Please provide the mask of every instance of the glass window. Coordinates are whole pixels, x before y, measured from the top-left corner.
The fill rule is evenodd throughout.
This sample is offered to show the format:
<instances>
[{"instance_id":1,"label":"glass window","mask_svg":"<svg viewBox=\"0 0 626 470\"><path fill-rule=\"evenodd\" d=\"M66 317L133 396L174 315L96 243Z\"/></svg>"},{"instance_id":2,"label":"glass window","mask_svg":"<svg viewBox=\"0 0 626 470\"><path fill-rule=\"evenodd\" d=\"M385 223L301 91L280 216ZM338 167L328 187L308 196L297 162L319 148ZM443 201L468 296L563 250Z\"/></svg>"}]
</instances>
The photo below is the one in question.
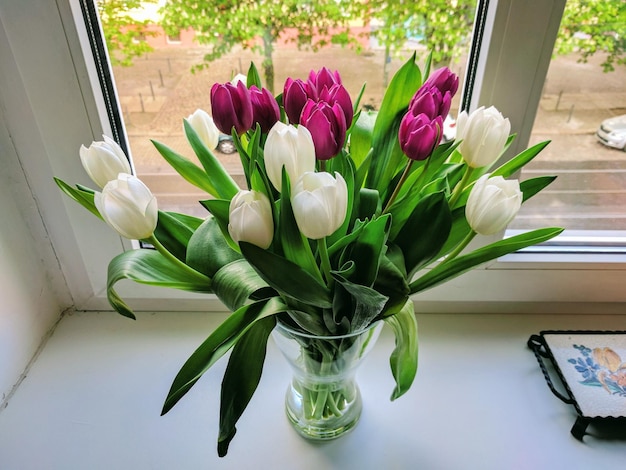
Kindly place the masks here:
<instances>
[{"instance_id":1,"label":"glass window","mask_svg":"<svg viewBox=\"0 0 626 470\"><path fill-rule=\"evenodd\" d=\"M548 188L523 206L523 210L512 225L511 229L528 229L548 225L564 226L571 237L576 233L579 240L587 233L590 244L600 236L611 237L613 243L622 243L626 228L626 67L619 63L619 50L623 48L623 36L626 31L626 4L621 1L592 1L568 0L560 27L555 49L543 87L530 139L531 145L548 140L549 144L539 157L523 170L522 177L530 177L542 174L554 174L559 178Z\"/></svg>"},{"instance_id":2,"label":"glass window","mask_svg":"<svg viewBox=\"0 0 626 470\"><path fill-rule=\"evenodd\" d=\"M116 93L98 80L97 68L107 63L101 52L91 46L88 23L84 21L84 7L94 6L93 0L33 0L29 2L0 2L0 82L0 110L25 173L77 307L108 309L105 292L107 262L130 245L83 214L83 209L64 199L51 180L55 176L88 185L89 181L78 163L77 149L106 134L118 138L125 104L120 102L121 113L106 114L106 108L118 110ZM473 303L482 311L612 311L618 312L626 298L623 289L626 276L624 258L611 252L593 252L583 262L558 253L522 254L513 261L501 260L466 274L440 288L426 292L416 300L424 305L419 311L470 311ZM528 144L539 105L551 82L543 83L566 0L500 0L496 2L481 2L476 17L482 19L473 36L484 39L476 47L478 59L466 66L463 60L455 63L461 74L469 76L465 87L473 89L472 95L463 93L469 107L493 103L511 119L518 132L519 151ZM184 309L224 309L217 300L170 290L153 288L128 283L120 286L121 295L139 309L172 309L167 299L184 299ZM207 78L199 88L192 90L194 107L208 103L208 88L213 81L227 80L235 72L247 68L242 59L222 63L223 78ZM161 79L157 71L140 90L145 106L158 104ZM165 89L168 80L181 80L174 57L166 56L159 62ZM170 129L180 129L181 119L194 109L170 113L164 108L163 113L171 118ZM296 64L299 54L290 57L297 71L287 73L300 76L313 66L307 62L304 67ZM139 95L132 96L137 114L141 116ZM587 235L574 241L588 248ZM181 152L190 157L193 153L181 142ZM190 31L181 31L182 48ZM138 158L142 150L133 149L133 157ZM565 91L558 109L565 104ZM146 134L151 138L161 137L151 132ZM532 307L538 303L543 304L540 310ZM155 97L152 102L151 80Z\"/></svg>"},{"instance_id":3,"label":"glass window","mask_svg":"<svg viewBox=\"0 0 626 470\"><path fill-rule=\"evenodd\" d=\"M415 50L422 65L432 44L426 40L450 22L447 18L448 9L452 10L457 31L447 37L445 44L436 49L433 58L437 66L448 66L462 78L467 60L475 9L475 0L463 0L445 8L445 21L416 2L412 10L404 11L398 6L381 6L374 2L365 2L373 6L368 10L347 7L334 28L307 38L312 45L297 47L298 32L309 18L294 15L290 18L297 23L274 34L271 53L273 79L268 76L263 66L267 49L260 41L229 45L230 50L210 62L206 59L214 47L200 29L207 25L200 12L196 12L196 19L186 20L177 16L192 9L181 6L165 14L151 2L138 2L137 8L117 14L127 15L128 20L121 27L119 21L102 21L105 38L118 38L117 28L131 28L133 18L137 23L135 28L146 27L154 34L145 40L150 50L128 62L120 60L125 51L122 44L109 41L109 52L116 59L112 68L133 162L137 173L155 193L161 208L201 216L207 213L196 201L208 198L205 193L183 180L161 157L150 141L155 138L195 162L195 158L183 134L182 120L200 107L210 113L210 88L213 83L230 81L237 73L246 74L251 62L255 63L266 87L270 88L273 81L274 94L279 94L287 77L306 79L310 71L326 67L339 72L345 85L352 97L358 96L361 86L366 85L361 104L368 109L377 109L381 102L388 80ZM222 135L215 152L227 169L244 185L239 158L229 136ZM231 22L241 21L238 7L223 6L222 18L232 15ZM319 2L329 10L323 14L332 17L336 2ZM460 106L460 91L456 96L450 115L456 116ZM447 138L453 138L454 120L449 118L446 128ZM257 9L254 2L241 2L253 14ZM98 2L101 14L108 2ZM400 16L390 23L390 12ZM321 14L316 14L316 21L322 24ZM306 3L290 1L294 6ZM166 2L159 2L161 7L167 7ZM204 2L208 9L212 2Z\"/></svg>"}]
</instances>

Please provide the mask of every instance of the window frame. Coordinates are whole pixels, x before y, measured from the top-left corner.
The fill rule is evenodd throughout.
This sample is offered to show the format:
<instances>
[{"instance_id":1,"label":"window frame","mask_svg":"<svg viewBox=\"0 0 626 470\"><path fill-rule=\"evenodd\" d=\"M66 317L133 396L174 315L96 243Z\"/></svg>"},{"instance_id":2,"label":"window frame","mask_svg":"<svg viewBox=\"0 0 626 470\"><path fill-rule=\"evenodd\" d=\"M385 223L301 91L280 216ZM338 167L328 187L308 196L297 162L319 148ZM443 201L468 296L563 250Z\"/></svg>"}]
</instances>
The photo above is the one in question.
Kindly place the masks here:
<instances>
[{"instance_id":1,"label":"window frame","mask_svg":"<svg viewBox=\"0 0 626 470\"><path fill-rule=\"evenodd\" d=\"M8 128L62 271L75 308L79 310L111 310L106 299L106 265L116 255L137 245L119 237L59 191L52 179L57 176L70 183L91 184L79 163L78 149L105 134L112 135L102 95L95 92L99 86L80 6L80 0L31 0L26 2L6 2L0 6L0 27L8 39L10 54L0 55L0 112L5 113ZM623 286L626 279L626 260L620 255L522 252L496 260L415 297L418 312L546 312L613 313L619 311L621 302L626 302ZM482 50L476 69L475 88L468 102L471 109L482 104L493 104L509 117L518 135L513 152L522 150L527 145L565 0L491 0L486 3ZM146 286L126 281L117 286L118 291L135 310L163 311L186 310L222 311L226 308L215 297ZM531 47L523 47L519 38L530 38Z\"/></svg>"}]
</instances>

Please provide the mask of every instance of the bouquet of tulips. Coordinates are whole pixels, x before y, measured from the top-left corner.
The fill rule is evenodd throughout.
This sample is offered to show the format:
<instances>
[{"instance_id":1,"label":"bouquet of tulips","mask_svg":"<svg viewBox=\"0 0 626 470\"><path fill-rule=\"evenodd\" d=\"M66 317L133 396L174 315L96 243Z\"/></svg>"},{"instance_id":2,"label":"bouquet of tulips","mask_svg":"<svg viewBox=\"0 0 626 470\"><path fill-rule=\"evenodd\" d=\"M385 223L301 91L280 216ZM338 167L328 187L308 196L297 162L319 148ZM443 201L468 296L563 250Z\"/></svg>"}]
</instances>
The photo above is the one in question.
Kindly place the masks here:
<instances>
[{"instance_id":1,"label":"bouquet of tulips","mask_svg":"<svg viewBox=\"0 0 626 470\"><path fill-rule=\"evenodd\" d=\"M118 313L134 319L132 310L115 291L115 284L123 278L146 284L215 294L232 313L189 358L175 378L162 411L168 412L215 362L232 349L222 385L218 453L225 456L237 422L259 383L265 355L265 343L278 320L311 335L328 336L355 332L381 320L394 331L396 342L389 362L396 385L392 400L409 390L417 370L417 326L410 296L442 283L494 258L550 239L562 231L558 228L539 229L501 240L468 253L464 249L477 234L490 235L502 231L516 215L522 203L552 182L553 176L538 177L521 182L507 179L542 151L547 142L531 147L497 168L492 167L511 142L509 122L493 106L458 115L456 141L442 143L443 124L459 79L445 67L429 74L429 60L421 73L413 55L393 77L377 113L359 110L360 95L354 102L342 84L339 73L324 68L305 79L288 79L279 98L264 89L254 64L246 76L211 88L212 116L199 110L184 121L184 131L201 167L159 142L153 142L160 153L182 177L209 194L201 203L209 213L204 219L158 209L155 197L137 177L131 175L128 160L117 144L108 138L80 150L82 165L101 191L56 181L61 189L126 238L142 240L155 248L125 251L109 262L107 300ZM247 187L240 188L213 154L220 131L232 135L240 156Z\"/></svg>"}]
</instances>

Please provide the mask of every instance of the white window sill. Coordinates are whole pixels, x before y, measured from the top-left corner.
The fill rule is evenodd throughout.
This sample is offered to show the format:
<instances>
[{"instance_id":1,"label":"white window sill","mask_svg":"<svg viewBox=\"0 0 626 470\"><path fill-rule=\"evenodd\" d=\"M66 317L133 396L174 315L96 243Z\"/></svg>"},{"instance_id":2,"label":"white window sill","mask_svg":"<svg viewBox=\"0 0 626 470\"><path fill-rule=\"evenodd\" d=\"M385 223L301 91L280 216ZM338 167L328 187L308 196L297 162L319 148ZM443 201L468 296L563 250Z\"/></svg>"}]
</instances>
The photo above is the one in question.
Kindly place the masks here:
<instances>
[{"instance_id":1,"label":"white window sill","mask_svg":"<svg viewBox=\"0 0 626 470\"><path fill-rule=\"evenodd\" d=\"M418 314L420 333L420 368L413 389L395 402L388 401L393 387L387 359L393 346L393 335L386 329L358 375L364 400L364 412L358 427L346 437L324 444L310 444L296 435L284 417L283 398L291 374L286 363L270 341L264 375L251 404L242 417L228 456L221 460L216 455L219 386L226 361L219 361L168 415L159 417L163 400L180 365L222 319L225 314L179 313L139 314L136 323L112 313L79 313L65 317L0 417L0 468L40 469L107 469L284 468L443 469L618 468L626 457L625 434L607 441L588 435L582 444L569 434L577 413L552 395L526 342L530 335L545 329L615 329L624 327L626 315L540 315Z\"/></svg>"}]
</instances>

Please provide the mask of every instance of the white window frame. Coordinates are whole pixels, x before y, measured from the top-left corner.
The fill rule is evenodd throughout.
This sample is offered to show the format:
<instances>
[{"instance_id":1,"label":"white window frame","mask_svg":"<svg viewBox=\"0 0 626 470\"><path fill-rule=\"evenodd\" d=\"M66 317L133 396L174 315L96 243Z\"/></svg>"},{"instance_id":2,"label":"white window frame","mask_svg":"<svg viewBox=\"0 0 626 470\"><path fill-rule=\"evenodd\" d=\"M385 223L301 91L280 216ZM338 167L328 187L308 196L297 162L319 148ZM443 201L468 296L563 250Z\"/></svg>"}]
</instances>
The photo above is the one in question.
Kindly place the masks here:
<instances>
[{"instance_id":1,"label":"white window frame","mask_svg":"<svg viewBox=\"0 0 626 470\"><path fill-rule=\"evenodd\" d=\"M110 131L103 108L103 97L96 92L99 88L78 0L26 0L0 4L0 55L0 111L4 116L10 137L48 233L75 307L80 310L110 310L106 298L106 267L110 259L123 250L134 248L133 244L119 237L59 191L52 179L55 175L70 183L91 184L79 163L78 149ZM573 254L519 253L490 263L416 297L417 310L421 312L606 313L621 312L621 303L626 301L626 261L622 255L599 253ZM565 0L490 0L482 48L489 52L478 63L475 88L469 107L492 103L509 117L518 136L516 143L518 151L527 145ZM126 280L117 286L120 293L135 310L225 310L216 297L144 286Z\"/></svg>"}]
</instances>

